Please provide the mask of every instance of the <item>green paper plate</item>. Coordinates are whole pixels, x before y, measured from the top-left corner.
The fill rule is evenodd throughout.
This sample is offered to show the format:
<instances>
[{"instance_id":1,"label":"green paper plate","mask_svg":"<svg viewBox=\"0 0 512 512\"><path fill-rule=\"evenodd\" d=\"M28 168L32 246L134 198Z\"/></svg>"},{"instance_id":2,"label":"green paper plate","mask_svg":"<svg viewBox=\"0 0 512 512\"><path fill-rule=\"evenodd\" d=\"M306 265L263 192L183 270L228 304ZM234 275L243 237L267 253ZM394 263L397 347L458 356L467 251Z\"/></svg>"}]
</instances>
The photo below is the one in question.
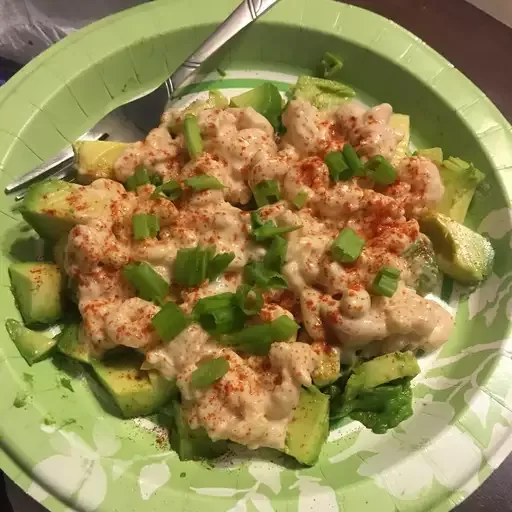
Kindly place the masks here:
<instances>
[{"instance_id":1,"label":"green paper plate","mask_svg":"<svg viewBox=\"0 0 512 512\"><path fill-rule=\"evenodd\" d=\"M90 391L91 382L78 366L43 362L29 369L1 326L0 345L0 464L10 477L50 510L155 511L273 511L374 512L449 510L477 487L512 449L512 372L510 328L512 313L512 215L509 204L512 187L512 137L510 126L482 92L419 39L389 21L363 10L327 0L284 0L210 64L202 83L190 85L186 92L193 95L210 87L242 89L269 78L285 89L298 73L310 71L326 49L345 57L344 78L356 88L365 102L389 101L397 111L412 115L413 143L423 146L442 146L447 154L467 158L487 174L487 186L473 203L467 223L490 238L498 254L494 272L481 288L463 299L461 290L447 282L442 294L457 311L456 331L440 353L422 362L425 370L415 382L415 415L395 430L379 437L351 422L331 433L318 466L302 470L272 451L242 452L213 465L179 461L150 420L122 421L108 414ZM161 82L235 6L239 0L168 0L149 3L103 20L72 35L37 58L0 89L0 187L63 148L113 108ZM38 245L13 209L13 199L1 197L0 298L4 317L18 317L9 286L7 267L12 260L33 259ZM220 82L214 68L228 69L228 76ZM24 398L22 407L14 407L15 397ZM73 392L61 381L69 378Z\"/></svg>"}]
</instances>

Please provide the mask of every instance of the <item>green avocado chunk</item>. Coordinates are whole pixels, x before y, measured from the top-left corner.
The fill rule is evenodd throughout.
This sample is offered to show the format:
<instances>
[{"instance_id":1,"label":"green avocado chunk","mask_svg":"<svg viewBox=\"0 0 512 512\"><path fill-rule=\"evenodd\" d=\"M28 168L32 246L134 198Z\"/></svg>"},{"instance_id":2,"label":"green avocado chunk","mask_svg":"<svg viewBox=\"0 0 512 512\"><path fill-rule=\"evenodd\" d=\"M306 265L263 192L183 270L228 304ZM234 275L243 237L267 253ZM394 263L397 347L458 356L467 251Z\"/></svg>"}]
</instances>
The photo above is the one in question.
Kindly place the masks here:
<instances>
[{"instance_id":1,"label":"green avocado chunk","mask_svg":"<svg viewBox=\"0 0 512 512\"><path fill-rule=\"evenodd\" d=\"M101 361L90 359L93 370L101 383L110 394L121 412L123 417L128 418L152 414L176 395L177 390L175 381L169 381L160 376L157 372L140 370L141 361L140 354L134 353L117 354Z\"/></svg>"},{"instance_id":2,"label":"green avocado chunk","mask_svg":"<svg viewBox=\"0 0 512 512\"><path fill-rule=\"evenodd\" d=\"M479 184L485 179L485 175L472 164L458 158L451 157L438 164L439 171L444 187L444 193L440 203L436 206L436 211L449 217L455 221L462 223L466 216L467 212L476 190Z\"/></svg>"},{"instance_id":3,"label":"green avocado chunk","mask_svg":"<svg viewBox=\"0 0 512 512\"><path fill-rule=\"evenodd\" d=\"M424 296L433 291L437 285L440 272L436 259L436 255L432 243L428 237L421 233L417 240L401 254L408 264L410 271L410 276L406 282L407 285L415 289L419 295Z\"/></svg>"},{"instance_id":4,"label":"green avocado chunk","mask_svg":"<svg viewBox=\"0 0 512 512\"><path fill-rule=\"evenodd\" d=\"M410 379L404 378L366 390L360 390L358 394L351 399L344 402L341 408L334 410L331 419L337 420L349 415L354 420L359 421L365 426L377 434L385 433L388 429L394 428L406 419L412 415L412 392L410 384Z\"/></svg>"},{"instance_id":5,"label":"green avocado chunk","mask_svg":"<svg viewBox=\"0 0 512 512\"><path fill-rule=\"evenodd\" d=\"M277 87L273 84L267 82L253 89L232 98L230 104L232 107L243 108L251 107L266 118L276 130L279 125L279 118L282 108L281 96Z\"/></svg>"},{"instance_id":6,"label":"green avocado chunk","mask_svg":"<svg viewBox=\"0 0 512 512\"><path fill-rule=\"evenodd\" d=\"M9 268L9 272L13 293L24 321L26 325L39 324L51 324L60 318L62 314L62 304L63 276L56 264L34 262L32 263L14 263Z\"/></svg>"},{"instance_id":7,"label":"green avocado chunk","mask_svg":"<svg viewBox=\"0 0 512 512\"><path fill-rule=\"evenodd\" d=\"M176 451L181 461L204 459L210 459L218 457L223 454L228 450L228 446L227 442L223 440L215 441L211 440L204 428L192 429L189 425L186 418L184 410L178 401L174 400L165 409L169 409L170 425L170 435L171 447Z\"/></svg>"},{"instance_id":8,"label":"green avocado chunk","mask_svg":"<svg viewBox=\"0 0 512 512\"><path fill-rule=\"evenodd\" d=\"M300 393L299 402L288 425L284 452L293 457L299 462L306 465L314 465L317 461L323 446L327 438L329 430L329 397L321 392L316 387L312 386L308 388L302 388Z\"/></svg>"},{"instance_id":9,"label":"green avocado chunk","mask_svg":"<svg viewBox=\"0 0 512 512\"><path fill-rule=\"evenodd\" d=\"M85 343L80 338L80 324L67 324L63 329L61 333L56 337L58 350L65 355L80 362L90 364L90 358L88 349Z\"/></svg>"},{"instance_id":10,"label":"green avocado chunk","mask_svg":"<svg viewBox=\"0 0 512 512\"><path fill-rule=\"evenodd\" d=\"M19 322L13 319L7 319L5 324L7 332L23 357L30 366L46 358L50 353L56 344L55 340L46 336L41 333L33 331L25 327Z\"/></svg>"},{"instance_id":11,"label":"green avocado chunk","mask_svg":"<svg viewBox=\"0 0 512 512\"><path fill-rule=\"evenodd\" d=\"M347 382L344 394L346 401L354 397L363 390L371 389L381 385L404 377L413 378L421 371L414 355L410 350L406 352L395 352L383 355L367 361L356 367Z\"/></svg>"},{"instance_id":12,"label":"green avocado chunk","mask_svg":"<svg viewBox=\"0 0 512 512\"><path fill-rule=\"evenodd\" d=\"M94 141L78 141L72 146L75 154L75 165L77 169L77 178L80 183L84 184L88 184L95 180L100 178L115 179L114 172L114 165L121 154L130 144L114 141L92 140Z\"/></svg>"},{"instance_id":13,"label":"green avocado chunk","mask_svg":"<svg viewBox=\"0 0 512 512\"><path fill-rule=\"evenodd\" d=\"M112 200L112 193L107 190L88 186L87 187L59 180L48 180L33 184L29 189L20 208L20 212L27 223L29 223L41 237L56 241L68 232L75 224L83 224L93 220L103 218L110 214L110 208Z\"/></svg>"},{"instance_id":14,"label":"green avocado chunk","mask_svg":"<svg viewBox=\"0 0 512 512\"><path fill-rule=\"evenodd\" d=\"M494 259L494 250L491 244L487 239L463 225L440 213L434 213L420 219L420 229L432 242L440 269L447 275L464 284L470 284L484 280L492 270Z\"/></svg>"},{"instance_id":15,"label":"green avocado chunk","mask_svg":"<svg viewBox=\"0 0 512 512\"><path fill-rule=\"evenodd\" d=\"M336 381L340 376L340 350L334 347L327 347L327 350L320 350L319 357L316 368L312 374L314 384L319 387L322 388Z\"/></svg>"}]
</instances>

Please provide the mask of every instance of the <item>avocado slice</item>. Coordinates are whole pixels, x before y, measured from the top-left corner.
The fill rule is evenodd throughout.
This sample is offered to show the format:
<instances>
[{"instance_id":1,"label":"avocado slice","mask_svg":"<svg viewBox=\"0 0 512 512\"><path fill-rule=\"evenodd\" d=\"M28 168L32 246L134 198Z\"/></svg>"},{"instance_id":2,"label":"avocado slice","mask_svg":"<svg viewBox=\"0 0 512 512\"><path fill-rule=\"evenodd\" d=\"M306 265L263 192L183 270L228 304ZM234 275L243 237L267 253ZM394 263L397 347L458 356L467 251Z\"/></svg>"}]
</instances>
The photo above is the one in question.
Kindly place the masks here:
<instances>
[{"instance_id":1,"label":"avocado slice","mask_svg":"<svg viewBox=\"0 0 512 512\"><path fill-rule=\"evenodd\" d=\"M462 223L464 220L475 192L479 184L485 179L485 175L470 163L464 161L458 158L451 157L443 161L439 168L440 175L445 189L443 196L440 202L437 206L436 211L447 216L456 221Z\"/></svg>"},{"instance_id":2,"label":"avocado slice","mask_svg":"<svg viewBox=\"0 0 512 512\"><path fill-rule=\"evenodd\" d=\"M261 85L253 89L232 98L231 99L230 105L234 107L241 108L251 107L266 118L276 130L279 125L279 118L282 108L282 99L278 89L275 85L268 82L266 82Z\"/></svg>"},{"instance_id":3,"label":"avocado slice","mask_svg":"<svg viewBox=\"0 0 512 512\"><path fill-rule=\"evenodd\" d=\"M436 259L436 257L432 243L426 235L420 234L417 240L400 255L408 262L411 278L406 284L415 289L419 295L424 296L433 291L437 285L440 272Z\"/></svg>"},{"instance_id":4,"label":"avocado slice","mask_svg":"<svg viewBox=\"0 0 512 512\"><path fill-rule=\"evenodd\" d=\"M443 152L441 148L437 147L430 148L420 149L415 152L415 155L418 156L427 158L431 160L439 166L443 160Z\"/></svg>"},{"instance_id":5,"label":"avocado slice","mask_svg":"<svg viewBox=\"0 0 512 512\"><path fill-rule=\"evenodd\" d=\"M319 359L316 367L312 374L314 384L318 387L323 388L335 382L340 376L340 362L341 358L339 349L335 347L329 347L328 345L327 350L325 347L321 347L319 351Z\"/></svg>"},{"instance_id":6,"label":"avocado slice","mask_svg":"<svg viewBox=\"0 0 512 512\"><path fill-rule=\"evenodd\" d=\"M77 169L77 178L80 183L88 184L97 179L102 178L114 179L114 164L121 154L130 144L114 141L99 141L78 141L72 145L75 155L75 166Z\"/></svg>"},{"instance_id":7,"label":"avocado slice","mask_svg":"<svg viewBox=\"0 0 512 512\"><path fill-rule=\"evenodd\" d=\"M140 355L135 352L127 352L122 354L117 353L114 357L108 357L102 361L90 359L93 370L101 383L110 394L122 413L122 417L129 418L139 416L145 416L155 412L175 395L177 390L175 381L168 381L154 371L145 371L140 369L142 361Z\"/></svg>"},{"instance_id":8,"label":"avocado slice","mask_svg":"<svg viewBox=\"0 0 512 512\"><path fill-rule=\"evenodd\" d=\"M9 272L13 293L25 323L29 325L40 323L47 324L53 323L62 316L62 300L63 276L56 264L33 262L35 263L17 263L10 265Z\"/></svg>"},{"instance_id":9,"label":"avocado slice","mask_svg":"<svg viewBox=\"0 0 512 512\"><path fill-rule=\"evenodd\" d=\"M108 191L97 188L83 186L58 180L48 180L33 184L29 189L20 208L20 212L27 223L29 223L41 237L56 241L69 232L74 225L105 217L110 211L111 197Z\"/></svg>"},{"instance_id":10,"label":"avocado slice","mask_svg":"<svg viewBox=\"0 0 512 512\"><path fill-rule=\"evenodd\" d=\"M375 433L382 434L398 425L412 415L412 393L410 379L404 378L372 388L360 390L357 395L348 400L336 398L331 402L331 421L336 422L348 416L360 422Z\"/></svg>"},{"instance_id":11,"label":"avocado slice","mask_svg":"<svg viewBox=\"0 0 512 512\"><path fill-rule=\"evenodd\" d=\"M433 213L419 220L421 231L427 235L433 244L439 266L444 273L462 283L469 284L484 280L492 270L494 259L494 250L491 244L487 239L463 225L440 213Z\"/></svg>"},{"instance_id":12,"label":"avocado slice","mask_svg":"<svg viewBox=\"0 0 512 512\"><path fill-rule=\"evenodd\" d=\"M299 462L306 465L314 465L317 461L323 446L328 436L329 428L329 398L315 387L313 386L307 388L302 388L299 397L299 402L288 425L284 452L293 457Z\"/></svg>"},{"instance_id":13,"label":"avocado slice","mask_svg":"<svg viewBox=\"0 0 512 512\"><path fill-rule=\"evenodd\" d=\"M348 380L346 386L344 393L344 400L347 401L353 398L361 392L404 377L413 378L421 371L414 355L410 350L406 352L394 352L380 356L365 362L354 368L353 373Z\"/></svg>"},{"instance_id":14,"label":"avocado slice","mask_svg":"<svg viewBox=\"0 0 512 512\"><path fill-rule=\"evenodd\" d=\"M69 324L64 327L62 331L56 338L58 350L65 355L80 362L90 364L90 358L88 349L85 343L80 338L80 324L75 323L73 324Z\"/></svg>"},{"instance_id":15,"label":"avocado slice","mask_svg":"<svg viewBox=\"0 0 512 512\"><path fill-rule=\"evenodd\" d=\"M181 461L204 459L210 459L218 457L223 454L228 450L228 443L223 440L215 441L211 440L204 428L192 429L189 425L186 418L184 410L178 401L174 400L165 408L169 410L170 422L170 435L171 447L176 451Z\"/></svg>"},{"instance_id":16,"label":"avocado slice","mask_svg":"<svg viewBox=\"0 0 512 512\"><path fill-rule=\"evenodd\" d=\"M14 342L20 353L30 366L46 358L50 353L56 344L55 340L46 336L42 333L33 331L25 327L19 322L13 319L6 319L5 326L7 331L12 341Z\"/></svg>"},{"instance_id":17,"label":"avocado slice","mask_svg":"<svg viewBox=\"0 0 512 512\"><path fill-rule=\"evenodd\" d=\"M410 118L408 115L400 114L393 114L390 119L389 126L395 130L403 134L403 138L402 139L397 146L395 153L391 161L392 165L396 167L400 162L404 158L409 154L410 130Z\"/></svg>"}]
</instances>

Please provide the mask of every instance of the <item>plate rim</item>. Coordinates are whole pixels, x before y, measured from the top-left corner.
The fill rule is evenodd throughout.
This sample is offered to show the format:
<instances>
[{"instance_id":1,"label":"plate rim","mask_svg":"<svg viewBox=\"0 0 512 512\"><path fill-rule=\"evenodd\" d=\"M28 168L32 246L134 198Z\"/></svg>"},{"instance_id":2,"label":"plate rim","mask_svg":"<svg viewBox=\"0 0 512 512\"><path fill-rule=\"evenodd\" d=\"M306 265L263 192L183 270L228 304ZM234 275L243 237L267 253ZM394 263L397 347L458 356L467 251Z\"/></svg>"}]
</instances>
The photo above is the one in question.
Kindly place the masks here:
<instances>
[{"instance_id":1,"label":"plate rim","mask_svg":"<svg viewBox=\"0 0 512 512\"><path fill-rule=\"evenodd\" d=\"M332 9L333 3L339 11L354 12L363 19L380 19L384 30L399 31L411 41L411 47L420 48L421 58L440 66L441 71L434 76L423 73L421 69L411 69L406 63L406 53L394 59L385 53L385 48L370 47L370 42L354 39L338 32L337 26L317 26L319 18L315 18L306 27L340 36L377 54L382 58L399 65L437 93L451 109L451 97L453 93L449 84L456 82L471 90L483 107L487 115L495 121L494 128L475 134L462 108L453 109L475 136L482 148L510 204L512 196L512 181L505 175L512 167L512 136L510 124L483 92L443 57L413 34L396 23L370 11L354 6L328 0L316 0L317 9ZM85 39L91 34L110 31L109 25L158 9L170 9L185 4L187 0L174 0L165 7L159 2L143 4L100 20L72 34L47 50L28 64L0 89L0 117L2 109L19 87L29 81L63 50ZM229 10L239 2L235 0L219 0L216 4L217 10L209 10L203 20L213 23L220 21ZM16 482L24 471L11 456L4 452L0 456L1 465L12 480ZM262 23L284 23L297 29L305 25L294 20L282 21L278 6L263 18ZM143 91L134 87L127 90L127 94L113 98L112 106L123 103L127 98ZM495 448L504 452L502 461L506 455L512 451L512 431L505 442ZM3 164L4 158L9 152L10 146L3 156L0 148L0 171L6 172ZM454 505L447 496L437 507L447 504ZM195 23L190 22L180 27L193 27ZM95 65L105 59L104 56L95 60ZM138 35L134 34L132 44L137 42ZM443 82L440 78L442 74L447 74ZM157 78L149 85L157 85ZM500 150L501 145L508 148L504 151ZM304 8L306 0L301 0ZM201 0L206 4L208 0ZM146 84L142 89L148 88Z\"/></svg>"}]
</instances>

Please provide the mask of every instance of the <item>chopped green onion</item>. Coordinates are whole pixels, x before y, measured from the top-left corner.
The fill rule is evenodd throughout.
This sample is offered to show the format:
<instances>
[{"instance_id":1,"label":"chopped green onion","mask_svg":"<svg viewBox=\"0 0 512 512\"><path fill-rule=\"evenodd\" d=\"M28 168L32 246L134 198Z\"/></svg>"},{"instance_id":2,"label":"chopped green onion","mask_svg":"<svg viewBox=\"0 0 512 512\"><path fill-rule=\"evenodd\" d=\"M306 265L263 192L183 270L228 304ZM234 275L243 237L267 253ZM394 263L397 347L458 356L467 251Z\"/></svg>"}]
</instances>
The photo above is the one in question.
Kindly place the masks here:
<instances>
[{"instance_id":1,"label":"chopped green onion","mask_svg":"<svg viewBox=\"0 0 512 512\"><path fill-rule=\"evenodd\" d=\"M244 276L246 281L250 284L254 284L258 286L262 289L272 289L270 288L278 289L287 288L288 284L285 278L279 273L265 267L263 262L249 262L244 268Z\"/></svg>"},{"instance_id":2,"label":"chopped green onion","mask_svg":"<svg viewBox=\"0 0 512 512\"><path fill-rule=\"evenodd\" d=\"M196 303L193 309L193 316L198 319L200 316L225 307L230 307L235 303L236 299L236 295L230 292L227 292L209 296L199 299Z\"/></svg>"},{"instance_id":3,"label":"chopped green onion","mask_svg":"<svg viewBox=\"0 0 512 512\"><path fill-rule=\"evenodd\" d=\"M186 146L188 150L191 159L193 159L203 152L203 146L200 131L196 116L191 114L187 114L184 119L183 124L183 128L185 139Z\"/></svg>"},{"instance_id":4,"label":"chopped green onion","mask_svg":"<svg viewBox=\"0 0 512 512\"><path fill-rule=\"evenodd\" d=\"M321 78L326 78L330 77L335 74L342 69L343 62L340 58L329 52L325 52L320 62L318 69L318 73Z\"/></svg>"},{"instance_id":5,"label":"chopped green onion","mask_svg":"<svg viewBox=\"0 0 512 512\"><path fill-rule=\"evenodd\" d=\"M163 181L161 176L158 174L152 174L154 175L150 176L150 183L157 187L162 185Z\"/></svg>"},{"instance_id":6,"label":"chopped green onion","mask_svg":"<svg viewBox=\"0 0 512 512\"><path fill-rule=\"evenodd\" d=\"M305 191L301 191L296 195L292 202L297 208L297 209L301 209L304 206L308 199L308 195Z\"/></svg>"},{"instance_id":7,"label":"chopped green onion","mask_svg":"<svg viewBox=\"0 0 512 512\"><path fill-rule=\"evenodd\" d=\"M236 295L229 292L199 299L193 309L193 316L199 323L204 330L213 335L227 334L238 330L242 328L246 318L242 310L238 308Z\"/></svg>"},{"instance_id":8,"label":"chopped green onion","mask_svg":"<svg viewBox=\"0 0 512 512\"><path fill-rule=\"evenodd\" d=\"M156 236L160 230L159 218L155 215L143 214L135 214L132 218L133 235L135 240L139 241L144 239L156 237Z\"/></svg>"},{"instance_id":9,"label":"chopped green onion","mask_svg":"<svg viewBox=\"0 0 512 512\"><path fill-rule=\"evenodd\" d=\"M218 277L219 275L223 274L235 257L235 253L231 252L222 253L215 256L209 261L207 271L207 278L211 281Z\"/></svg>"},{"instance_id":10,"label":"chopped green onion","mask_svg":"<svg viewBox=\"0 0 512 512\"><path fill-rule=\"evenodd\" d=\"M202 328L211 335L226 334L236 331L243 327L245 318L238 309L231 307L226 307L217 309L206 314L202 314L199 318L199 322Z\"/></svg>"},{"instance_id":11,"label":"chopped green onion","mask_svg":"<svg viewBox=\"0 0 512 512\"><path fill-rule=\"evenodd\" d=\"M285 341L292 337L298 330L299 326L291 319L285 315L283 315L273 321L265 324L249 326L239 331L228 337L220 337L219 343L230 346L247 353L257 355L267 355L273 342L278 341Z\"/></svg>"},{"instance_id":12,"label":"chopped green onion","mask_svg":"<svg viewBox=\"0 0 512 512\"><path fill-rule=\"evenodd\" d=\"M286 341L297 333L299 326L294 320L285 315L282 315L276 319L271 322L272 338L275 341Z\"/></svg>"},{"instance_id":13,"label":"chopped green onion","mask_svg":"<svg viewBox=\"0 0 512 512\"><path fill-rule=\"evenodd\" d=\"M258 211L252 211L250 215L251 219L251 226L253 231L257 228L262 226L265 224L264 223L261 219Z\"/></svg>"},{"instance_id":14,"label":"chopped green onion","mask_svg":"<svg viewBox=\"0 0 512 512\"><path fill-rule=\"evenodd\" d=\"M362 169L364 169L363 165L356 152L353 147L349 144L345 144L342 151L343 155L348 166L353 174L359 174Z\"/></svg>"},{"instance_id":15,"label":"chopped green onion","mask_svg":"<svg viewBox=\"0 0 512 512\"><path fill-rule=\"evenodd\" d=\"M267 355L273 341L271 324L267 322L267 324L255 325L247 327L229 337L220 339L219 342L250 354L259 355Z\"/></svg>"},{"instance_id":16,"label":"chopped green onion","mask_svg":"<svg viewBox=\"0 0 512 512\"><path fill-rule=\"evenodd\" d=\"M334 151L329 153L324 157L324 161L327 166L329 170L329 174L332 181L336 183L340 181L346 181L350 179L354 176L354 171L348 165L342 152Z\"/></svg>"},{"instance_id":17,"label":"chopped green onion","mask_svg":"<svg viewBox=\"0 0 512 512\"><path fill-rule=\"evenodd\" d=\"M384 266L378 272L373 283L372 290L374 294L388 297L392 297L396 291L398 286L399 281L400 271L394 267Z\"/></svg>"},{"instance_id":18,"label":"chopped green onion","mask_svg":"<svg viewBox=\"0 0 512 512\"><path fill-rule=\"evenodd\" d=\"M270 204L272 204L280 200L281 197L279 189L279 183L275 180L263 180L256 185L253 191L253 194L258 208Z\"/></svg>"},{"instance_id":19,"label":"chopped green onion","mask_svg":"<svg viewBox=\"0 0 512 512\"><path fill-rule=\"evenodd\" d=\"M130 191L134 191L140 186L150 184L150 178L147 169L143 167L138 167L135 171L133 175L132 175L126 180L125 185L126 190Z\"/></svg>"},{"instance_id":20,"label":"chopped green onion","mask_svg":"<svg viewBox=\"0 0 512 512\"><path fill-rule=\"evenodd\" d=\"M221 189L225 186L215 177L210 175L202 174L204 175L193 176L182 181L189 187L195 190L200 191L210 189Z\"/></svg>"},{"instance_id":21,"label":"chopped green onion","mask_svg":"<svg viewBox=\"0 0 512 512\"><path fill-rule=\"evenodd\" d=\"M197 247L185 249L180 249L177 254L174 269L174 280L179 285L189 287L197 286L205 280L207 276L207 267L208 263L211 258L211 253L198 246Z\"/></svg>"},{"instance_id":22,"label":"chopped green onion","mask_svg":"<svg viewBox=\"0 0 512 512\"><path fill-rule=\"evenodd\" d=\"M272 239L272 242L270 246L267 250L265 255L263 261L264 266L275 271L279 272L286 260L288 242L280 236L277 236Z\"/></svg>"},{"instance_id":23,"label":"chopped green onion","mask_svg":"<svg viewBox=\"0 0 512 512\"><path fill-rule=\"evenodd\" d=\"M239 307L246 315L251 316L257 315L260 311L264 303L262 293L256 288L247 284L243 284L238 287L236 294L236 301Z\"/></svg>"},{"instance_id":24,"label":"chopped green onion","mask_svg":"<svg viewBox=\"0 0 512 512\"><path fill-rule=\"evenodd\" d=\"M222 357L209 360L199 364L196 370L191 374L191 386L197 389L202 389L207 387L214 383L225 375L229 370L229 363L226 358Z\"/></svg>"},{"instance_id":25,"label":"chopped green onion","mask_svg":"<svg viewBox=\"0 0 512 512\"><path fill-rule=\"evenodd\" d=\"M150 198L157 198L164 197L170 200L175 200L179 198L183 192L183 190L180 185L176 180L171 180L162 184L155 189Z\"/></svg>"},{"instance_id":26,"label":"chopped green onion","mask_svg":"<svg viewBox=\"0 0 512 512\"><path fill-rule=\"evenodd\" d=\"M267 221L261 226L253 230L252 234L256 241L260 242L277 236L283 234L294 231L301 228L303 225L289 226L283 226L279 227L275 225L274 221Z\"/></svg>"},{"instance_id":27,"label":"chopped green onion","mask_svg":"<svg viewBox=\"0 0 512 512\"><path fill-rule=\"evenodd\" d=\"M365 244L365 240L357 235L353 229L349 228L344 228L334 241L331 247L331 253L335 260L344 263L354 263L359 257Z\"/></svg>"},{"instance_id":28,"label":"chopped green onion","mask_svg":"<svg viewBox=\"0 0 512 512\"><path fill-rule=\"evenodd\" d=\"M167 295L169 286L167 282L156 272L152 266L145 262L139 262L135 263L131 263L124 266L123 273L126 278L134 287L137 291L140 297L145 300L157 302L158 304L162 304Z\"/></svg>"},{"instance_id":29,"label":"chopped green onion","mask_svg":"<svg viewBox=\"0 0 512 512\"><path fill-rule=\"evenodd\" d=\"M184 312L179 306L172 302L167 302L162 308L152 319L152 323L160 338L165 342L171 341L174 338L187 327L189 322Z\"/></svg>"},{"instance_id":30,"label":"chopped green onion","mask_svg":"<svg viewBox=\"0 0 512 512\"><path fill-rule=\"evenodd\" d=\"M379 155L374 157L368 161L365 167L372 172L367 174L378 184L385 185L390 185L396 181L397 177L397 172L395 168L384 158Z\"/></svg>"}]
</instances>

